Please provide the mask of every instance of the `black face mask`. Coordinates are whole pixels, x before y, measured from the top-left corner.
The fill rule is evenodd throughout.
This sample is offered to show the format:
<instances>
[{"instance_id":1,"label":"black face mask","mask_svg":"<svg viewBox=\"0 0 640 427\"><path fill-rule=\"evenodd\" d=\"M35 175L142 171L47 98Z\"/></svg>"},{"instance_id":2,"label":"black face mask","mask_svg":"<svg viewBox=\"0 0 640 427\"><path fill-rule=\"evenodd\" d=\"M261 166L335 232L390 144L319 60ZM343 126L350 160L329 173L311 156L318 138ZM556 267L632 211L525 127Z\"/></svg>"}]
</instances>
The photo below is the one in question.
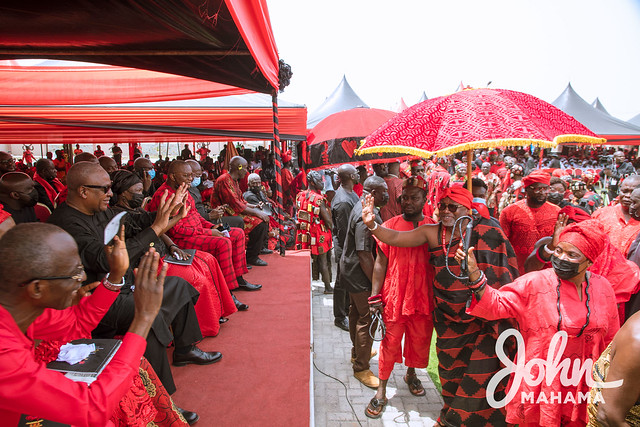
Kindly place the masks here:
<instances>
[{"instance_id":1,"label":"black face mask","mask_svg":"<svg viewBox=\"0 0 640 427\"><path fill-rule=\"evenodd\" d=\"M562 193L552 192L554 193L549 193L547 199L549 202L557 205L563 201L564 197Z\"/></svg>"},{"instance_id":2,"label":"black face mask","mask_svg":"<svg viewBox=\"0 0 640 427\"><path fill-rule=\"evenodd\" d=\"M567 280L576 276L579 275L580 263L576 263L560 259L554 255L551 255L551 260L553 268L556 274L560 279Z\"/></svg>"},{"instance_id":3,"label":"black face mask","mask_svg":"<svg viewBox=\"0 0 640 427\"><path fill-rule=\"evenodd\" d=\"M249 187L250 191L254 192L252 193L260 194L261 192L261 187Z\"/></svg>"},{"instance_id":4,"label":"black face mask","mask_svg":"<svg viewBox=\"0 0 640 427\"><path fill-rule=\"evenodd\" d=\"M141 207L142 204L144 200L144 195L142 194L132 193L131 198L128 202L128 203L130 207L135 209L136 208Z\"/></svg>"}]
</instances>

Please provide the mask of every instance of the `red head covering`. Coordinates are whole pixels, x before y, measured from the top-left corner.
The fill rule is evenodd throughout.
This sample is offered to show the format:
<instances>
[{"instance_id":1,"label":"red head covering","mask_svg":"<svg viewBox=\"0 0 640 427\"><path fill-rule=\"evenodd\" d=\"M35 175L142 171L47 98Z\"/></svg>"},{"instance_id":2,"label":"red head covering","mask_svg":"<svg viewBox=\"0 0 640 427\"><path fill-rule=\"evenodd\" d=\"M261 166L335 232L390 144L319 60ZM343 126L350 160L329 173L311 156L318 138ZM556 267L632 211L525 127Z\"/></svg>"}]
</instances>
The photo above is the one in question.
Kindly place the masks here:
<instances>
[{"instance_id":1,"label":"red head covering","mask_svg":"<svg viewBox=\"0 0 640 427\"><path fill-rule=\"evenodd\" d=\"M559 237L559 242L566 242L572 244L577 248L592 262L603 252L607 236L601 224L598 220L587 220L580 222L571 224L565 228Z\"/></svg>"},{"instance_id":2,"label":"red head covering","mask_svg":"<svg viewBox=\"0 0 640 427\"><path fill-rule=\"evenodd\" d=\"M472 193L465 188L459 185L455 185L446 189L442 195L439 201L447 197L448 197L455 202L460 204L468 209L472 209L472 202L473 198Z\"/></svg>"},{"instance_id":3,"label":"red head covering","mask_svg":"<svg viewBox=\"0 0 640 427\"><path fill-rule=\"evenodd\" d=\"M407 187L416 187L421 189L425 191L426 193L427 189L427 184L423 177L421 176L414 176L416 177L411 177L404 180L402 186L403 189Z\"/></svg>"},{"instance_id":4,"label":"red head covering","mask_svg":"<svg viewBox=\"0 0 640 427\"><path fill-rule=\"evenodd\" d=\"M0 204L0 223L2 223L6 220L11 217L11 214L3 210L3 206L4 205Z\"/></svg>"},{"instance_id":5,"label":"red head covering","mask_svg":"<svg viewBox=\"0 0 640 427\"><path fill-rule=\"evenodd\" d=\"M528 175L522 179L525 188L531 185L536 183L540 183L548 185L550 184L550 175L546 172L537 170L532 172Z\"/></svg>"},{"instance_id":6,"label":"red head covering","mask_svg":"<svg viewBox=\"0 0 640 427\"><path fill-rule=\"evenodd\" d=\"M567 205L560 210L558 214L566 214L570 220L576 222L580 222L592 219L592 218L588 213L581 209L575 206Z\"/></svg>"}]
</instances>

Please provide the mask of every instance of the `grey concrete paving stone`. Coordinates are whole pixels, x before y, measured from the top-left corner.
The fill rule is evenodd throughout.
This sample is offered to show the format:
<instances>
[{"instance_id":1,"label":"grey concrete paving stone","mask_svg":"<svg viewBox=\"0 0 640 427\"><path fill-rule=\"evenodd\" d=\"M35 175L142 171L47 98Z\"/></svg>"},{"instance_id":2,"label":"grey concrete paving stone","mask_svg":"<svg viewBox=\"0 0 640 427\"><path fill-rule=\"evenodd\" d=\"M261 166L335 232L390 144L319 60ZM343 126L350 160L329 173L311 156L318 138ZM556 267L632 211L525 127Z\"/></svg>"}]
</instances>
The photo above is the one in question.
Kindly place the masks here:
<instances>
[{"instance_id":1,"label":"grey concrete paving stone","mask_svg":"<svg viewBox=\"0 0 640 427\"><path fill-rule=\"evenodd\" d=\"M417 373L425 388L427 395L420 397L412 396L403 380L407 368L397 363L387 385L387 395L389 402L381 418L376 420L368 419L364 413L365 407L376 392L363 385L354 378L350 360L351 342L348 334L333 325L332 296L323 294L323 286L321 281L312 281L312 310L314 359L316 366L324 372L340 380L343 384L322 374L314 368L314 422L317 427L402 426L433 426L442 406L442 401L438 392L424 369L418 369ZM377 374L377 355L371 359L371 370ZM378 350L380 343L374 343L374 349ZM351 407L345 394L345 386L349 400Z\"/></svg>"}]
</instances>

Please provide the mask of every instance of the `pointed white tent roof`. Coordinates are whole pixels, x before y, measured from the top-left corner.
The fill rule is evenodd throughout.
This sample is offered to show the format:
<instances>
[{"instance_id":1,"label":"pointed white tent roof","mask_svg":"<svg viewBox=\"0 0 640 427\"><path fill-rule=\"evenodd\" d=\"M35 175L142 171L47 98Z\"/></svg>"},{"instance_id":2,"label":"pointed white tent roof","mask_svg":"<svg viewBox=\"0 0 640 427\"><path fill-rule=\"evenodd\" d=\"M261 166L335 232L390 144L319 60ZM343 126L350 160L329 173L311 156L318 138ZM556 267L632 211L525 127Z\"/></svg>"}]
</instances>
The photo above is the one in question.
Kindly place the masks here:
<instances>
[{"instance_id":1,"label":"pointed white tent roof","mask_svg":"<svg viewBox=\"0 0 640 427\"><path fill-rule=\"evenodd\" d=\"M640 126L640 113L629 120L628 119L628 123L632 123L631 124L636 126Z\"/></svg>"},{"instance_id":2,"label":"pointed white tent roof","mask_svg":"<svg viewBox=\"0 0 640 427\"><path fill-rule=\"evenodd\" d=\"M606 109L601 102L597 96L596 98L591 105L598 110L599 110L609 115L611 115Z\"/></svg>"},{"instance_id":3,"label":"pointed white tent roof","mask_svg":"<svg viewBox=\"0 0 640 427\"><path fill-rule=\"evenodd\" d=\"M428 99L428 98L425 92L423 91L421 96L419 100L418 99L418 103L422 102Z\"/></svg>"},{"instance_id":4,"label":"pointed white tent roof","mask_svg":"<svg viewBox=\"0 0 640 427\"><path fill-rule=\"evenodd\" d=\"M318 108L309 114L306 128L311 129L322 120L332 114L343 111L355 108L369 108L369 106L356 94L347 81L346 76L344 76L338 86Z\"/></svg>"},{"instance_id":5,"label":"pointed white tent roof","mask_svg":"<svg viewBox=\"0 0 640 427\"><path fill-rule=\"evenodd\" d=\"M612 145L621 144L635 144L640 142L640 127L618 119L602 111L593 107L586 101L578 95L569 83L567 87L557 99L551 104L572 116L592 131L600 136L607 138Z\"/></svg>"}]
</instances>

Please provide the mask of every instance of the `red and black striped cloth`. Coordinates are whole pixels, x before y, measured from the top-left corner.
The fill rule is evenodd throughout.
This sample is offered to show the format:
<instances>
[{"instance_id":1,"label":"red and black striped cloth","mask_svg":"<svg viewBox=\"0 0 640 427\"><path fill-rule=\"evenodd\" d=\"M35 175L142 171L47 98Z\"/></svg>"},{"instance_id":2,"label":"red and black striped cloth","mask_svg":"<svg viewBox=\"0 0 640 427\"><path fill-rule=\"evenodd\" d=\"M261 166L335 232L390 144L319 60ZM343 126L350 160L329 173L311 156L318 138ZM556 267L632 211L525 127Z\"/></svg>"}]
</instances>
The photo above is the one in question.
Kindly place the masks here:
<instances>
[{"instance_id":1,"label":"red and black striped cloth","mask_svg":"<svg viewBox=\"0 0 640 427\"><path fill-rule=\"evenodd\" d=\"M433 317L437 338L436 346L444 405L439 418L440 424L448 426L506 426L504 407L499 409L491 408L486 399L486 391L490 378L502 368L495 351L496 340L501 329L510 325L484 320L465 313L466 303L471 293L464 282L453 277L446 268L444 251L442 247L430 248L430 261L435 270L434 291L435 306ZM471 241L479 268L487 275L488 285L498 288L513 281L518 275L518 266L514 251L495 219L475 218ZM453 242L448 259L449 267L452 273L461 277L460 265L453 259L460 240ZM498 401L505 396L506 379L498 388L495 396ZM441 241L442 225L437 240Z\"/></svg>"}]
</instances>

